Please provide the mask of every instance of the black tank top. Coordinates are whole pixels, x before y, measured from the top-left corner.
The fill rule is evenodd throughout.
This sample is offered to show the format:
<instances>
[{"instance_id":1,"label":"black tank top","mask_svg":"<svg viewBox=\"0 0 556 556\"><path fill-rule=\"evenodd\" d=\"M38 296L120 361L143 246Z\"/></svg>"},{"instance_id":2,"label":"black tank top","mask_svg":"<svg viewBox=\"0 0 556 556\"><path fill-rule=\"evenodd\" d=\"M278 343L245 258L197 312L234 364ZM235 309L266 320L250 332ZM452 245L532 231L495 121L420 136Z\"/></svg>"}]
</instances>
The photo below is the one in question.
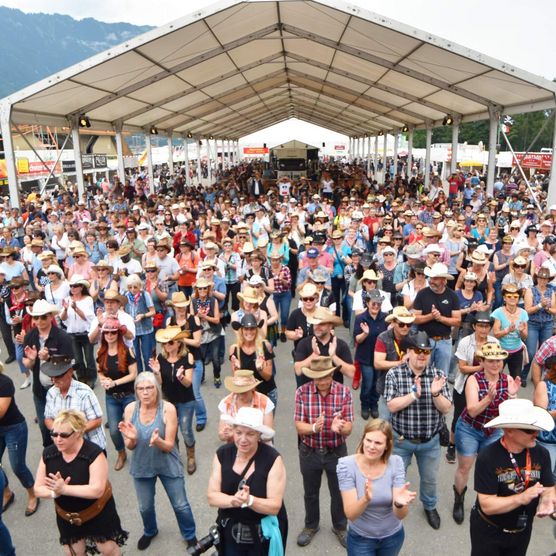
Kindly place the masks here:
<instances>
[{"instance_id":1,"label":"black tank top","mask_svg":"<svg viewBox=\"0 0 556 556\"><path fill-rule=\"evenodd\" d=\"M237 349L236 352L239 352L239 356L240 368L253 371L255 379L263 381L257 386L256 390L261 393L266 395L277 387L273 376L267 381L263 379L256 368L256 361L257 355L255 351L251 355L244 353L243 349ZM270 352L265 344L263 344L264 360L272 359L274 358L274 354Z\"/></svg>"}]
</instances>

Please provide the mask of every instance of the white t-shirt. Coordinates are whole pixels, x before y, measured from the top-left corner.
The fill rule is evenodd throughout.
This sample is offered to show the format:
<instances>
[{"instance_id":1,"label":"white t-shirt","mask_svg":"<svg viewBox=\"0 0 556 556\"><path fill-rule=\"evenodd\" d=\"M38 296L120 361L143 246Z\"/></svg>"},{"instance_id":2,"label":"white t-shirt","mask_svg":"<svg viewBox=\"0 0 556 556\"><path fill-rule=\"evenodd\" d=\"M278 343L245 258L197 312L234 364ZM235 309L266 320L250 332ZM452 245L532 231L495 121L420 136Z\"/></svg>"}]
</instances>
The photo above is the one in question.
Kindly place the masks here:
<instances>
[{"instance_id":1,"label":"white t-shirt","mask_svg":"<svg viewBox=\"0 0 556 556\"><path fill-rule=\"evenodd\" d=\"M134 338L130 339L124 338L124 342L127 347L132 348L136 330L135 323L133 319L129 314L124 311L120 309L115 317L120 321L120 324L125 325L132 334ZM98 317L95 315L91 322L89 336L90 339L91 332L97 330L99 326ZM97 342L99 338L98 336Z\"/></svg>"}]
</instances>

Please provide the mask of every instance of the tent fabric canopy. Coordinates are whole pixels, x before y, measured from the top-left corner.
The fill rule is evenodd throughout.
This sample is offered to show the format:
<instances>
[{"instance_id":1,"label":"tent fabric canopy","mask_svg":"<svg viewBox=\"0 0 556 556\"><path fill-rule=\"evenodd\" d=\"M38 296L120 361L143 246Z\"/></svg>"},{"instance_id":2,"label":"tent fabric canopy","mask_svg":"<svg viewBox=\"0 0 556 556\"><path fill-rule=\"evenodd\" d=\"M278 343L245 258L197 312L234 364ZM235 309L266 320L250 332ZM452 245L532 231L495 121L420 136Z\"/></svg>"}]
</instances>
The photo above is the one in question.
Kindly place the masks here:
<instances>
[{"instance_id":1,"label":"tent fabric canopy","mask_svg":"<svg viewBox=\"0 0 556 556\"><path fill-rule=\"evenodd\" d=\"M7 97L2 103L11 108L11 119L14 123L68 126L80 115L89 116L93 130L147 131L154 125L159 132L237 140L241 137L293 117L351 136L375 135L380 131L396 131L407 125L416 128L440 124L447 114L462 121L485 119L494 113L513 113L555 108L556 84L469 49L363 9L337 0L238 1L226 0L158 28L67 69Z\"/></svg>"}]
</instances>

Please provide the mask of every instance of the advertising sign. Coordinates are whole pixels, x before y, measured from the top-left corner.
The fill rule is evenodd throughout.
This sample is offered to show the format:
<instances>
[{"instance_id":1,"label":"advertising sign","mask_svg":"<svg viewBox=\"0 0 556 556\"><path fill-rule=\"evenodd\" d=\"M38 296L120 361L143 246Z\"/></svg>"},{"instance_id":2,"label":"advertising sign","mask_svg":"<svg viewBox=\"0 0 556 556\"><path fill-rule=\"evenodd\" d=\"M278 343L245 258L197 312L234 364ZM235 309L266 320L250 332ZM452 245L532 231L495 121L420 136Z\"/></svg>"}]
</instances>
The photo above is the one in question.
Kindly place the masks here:
<instances>
[{"instance_id":1,"label":"advertising sign","mask_svg":"<svg viewBox=\"0 0 556 556\"><path fill-rule=\"evenodd\" d=\"M524 158L525 152L515 152L516 156L520 163L522 167L527 168L540 169L538 170L550 171L552 162L552 153L528 153ZM513 160L513 166L515 166L515 160Z\"/></svg>"},{"instance_id":2,"label":"advertising sign","mask_svg":"<svg viewBox=\"0 0 556 556\"><path fill-rule=\"evenodd\" d=\"M244 146L243 151L245 155L264 155L268 154L269 150L268 148L262 147L245 147Z\"/></svg>"}]
</instances>

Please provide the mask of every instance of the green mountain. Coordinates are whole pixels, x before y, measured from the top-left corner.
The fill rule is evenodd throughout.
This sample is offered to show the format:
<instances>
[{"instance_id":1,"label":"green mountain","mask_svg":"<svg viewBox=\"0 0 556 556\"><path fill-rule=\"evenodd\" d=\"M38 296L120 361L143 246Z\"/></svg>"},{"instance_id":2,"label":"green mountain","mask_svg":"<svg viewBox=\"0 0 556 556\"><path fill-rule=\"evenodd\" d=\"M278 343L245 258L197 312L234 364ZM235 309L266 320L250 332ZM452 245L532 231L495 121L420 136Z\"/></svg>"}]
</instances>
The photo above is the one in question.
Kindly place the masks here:
<instances>
[{"instance_id":1,"label":"green mountain","mask_svg":"<svg viewBox=\"0 0 556 556\"><path fill-rule=\"evenodd\" d=\"M24 87L76 63L152 29L150 26L137 26L126 23L105 23L91 18L87 18L79 21L65 15L27 14L19 10L0 6L0 76L0 99Z\"/></svg>"}]
</instances>

